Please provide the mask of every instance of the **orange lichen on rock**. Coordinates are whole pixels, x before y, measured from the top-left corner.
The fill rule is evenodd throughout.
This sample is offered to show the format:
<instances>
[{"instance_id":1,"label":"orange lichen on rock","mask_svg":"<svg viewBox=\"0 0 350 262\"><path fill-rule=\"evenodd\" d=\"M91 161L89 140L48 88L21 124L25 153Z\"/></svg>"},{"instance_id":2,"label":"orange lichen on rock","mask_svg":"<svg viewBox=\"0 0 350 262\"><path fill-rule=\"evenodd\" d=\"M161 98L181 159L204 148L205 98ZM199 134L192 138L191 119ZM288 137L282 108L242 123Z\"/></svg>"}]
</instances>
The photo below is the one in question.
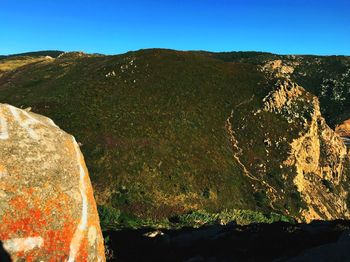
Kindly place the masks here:
<instances>
[{"instance_id":1,"label":"orange lichen on rock","mask_svg":"<svg viewBox=\"0 0 350 262\"><path fill-rule=\"evenodd\" d=\"M13 260L40 261L105 261L104 248L97 210L92 188L85 163L79 147L74 138L57 127L50 119L6 105L0 104L0 239Z\"/></svg>"}]
</instances>

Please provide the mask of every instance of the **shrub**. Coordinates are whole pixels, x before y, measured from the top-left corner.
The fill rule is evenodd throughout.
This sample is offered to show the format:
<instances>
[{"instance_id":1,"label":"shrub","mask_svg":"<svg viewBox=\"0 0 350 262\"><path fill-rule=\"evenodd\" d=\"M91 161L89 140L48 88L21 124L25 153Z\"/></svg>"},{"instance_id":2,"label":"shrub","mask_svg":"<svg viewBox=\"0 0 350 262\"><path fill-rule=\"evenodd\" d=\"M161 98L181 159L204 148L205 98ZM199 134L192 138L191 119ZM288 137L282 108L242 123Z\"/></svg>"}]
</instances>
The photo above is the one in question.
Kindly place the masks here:
<instances>
[{"instance_id":1,"label":"shrub","mask_svg":"<svg viewBox=\"0 0 350 262\"><path fill-rule=\"evenodd\" d=\"M103 206L98 206L98 211L100 219L100 222L102 230L106 230L110 228L119 223L119 219L121 215L121 212L117 209L113 207L105 205L101 205Z\"/></svg>"}]
</instances>

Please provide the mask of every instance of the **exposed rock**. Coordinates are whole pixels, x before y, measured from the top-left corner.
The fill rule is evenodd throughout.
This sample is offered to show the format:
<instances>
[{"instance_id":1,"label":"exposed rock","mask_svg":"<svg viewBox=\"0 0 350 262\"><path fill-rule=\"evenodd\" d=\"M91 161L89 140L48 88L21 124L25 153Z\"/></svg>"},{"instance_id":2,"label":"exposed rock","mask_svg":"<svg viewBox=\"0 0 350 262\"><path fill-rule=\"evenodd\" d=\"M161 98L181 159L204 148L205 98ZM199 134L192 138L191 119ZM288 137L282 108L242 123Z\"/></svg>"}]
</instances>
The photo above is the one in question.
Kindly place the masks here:
<instances>
[{"instance_id":1,"label":"exposed rock","mask_svg":"<svg viewBox=\"0 0 350 262\"><path fill-rule=\"evenodd\" d=\"M48 118L4 104L0 104L0 239L4 248L11 256L14 261L104 261L104 249L97 211L92 189L83 157L74 138L60 129Z\"/></svg>"},{"instance_id":2,"label":"exposed rock","mask_svg":"<svg viewBox=\"0 0 350 262\"><path fill-rule=\"evenodd\" d=\"M299 86L291 81L287 80L282 81L278 81L276 89L270 92L270 94L266 97L263 100L265 107L265 111L268 111L281 113L282 108L283 109L287 109L288 113L291 109L291 105L293 101L294 101L303 94L305 94L305 92L302 87Z\"/></svg>"},{"instance_id":3,"label":"exposed rock","mask_svg":"<svg viewBox=\"0 0 350 262\"><path fill-rule=\"evenodd\" d=\"M252 180L252 188L255 192L257 201L264 201L273 209L280 212L283 205L284 209L282 213L293 216L296 220L309 222L315 219L328 220L350 218L348 207L349 177L348 173L350 160L344 142L327 124L321 113L318 99L302 87L285 77L277 77L272 73L270 81L277 81L273 90L268 93L263 99L262 108L254 109L251 114L237 115L240 119L233 119L233 112L226 122L226 126L232 147L235 160L242 168L243 173ZM249 159L258 147L258 142L265 147L265 152L260 152L260 159ZM240 126L249 126L247 129L254 135L247 134L244 136L239 133ZM278 119L278 124L282 126L273 130L264 127L276 124L270 119ZM254 127L258 126L262 129L258 133ZM241 125L234 126L234 120ZM261 132L266 133L261 136Z\"/></svg>"},{"instance_id":4,"label":"exposed rock","mask_svg":"<svg viewBox=\"0 0 350 262\"><path fill-rule=\"evenodd\" d=\"M298 137L294 139L290 145L290 155L283 165L296 168L296 175L293 181L306 204L307 208L302 211L301 216L302 220L310 221L314 219L326 219L349 218L350 216L347 205L347 189L343 187L348 181L348 177L344 171L344 164L349 161L346 146L340 138L326 123L320 112L320 108L318 98L309 96L303 88L288 80L284 80L283 84L279 83L277 89L269 94L264 100L265 106L265 111L274 112L280 114L287 119L289 123L302 123L303 127L300 131ZM301 105L308 105L303 112Z\"/></svg>"},{"instance_id":5,"label":"exposed rock","mask_svg":"<svg viewBox=\"0 0 350 262\"><path fill-rule=\"evenodd\" d=\"M293 66L289 65L286 65L284 61L280 60L274 60L267 62L262 68L263 71L268 72L266 71L272 72L278 77L287 77L294 72L294 66L298 65L299 64L295 62L294 61Z\"/></svg>"},{"instance_id":6,"label":"exposed rock","mask_svg":"<svg viewBox=\"0 0 350 262\"><path fill-rule=\"evenodd\" d=\"M72 60L80 58L100 57L101 57L105 56L104 55L96 53L94 53L90 54L79 51L75 51L73 52L64 52L60 54L57 58L57 59L62 60Z\"/></svg>"},{"instance_id":7,"label":"exposed rock","mask_svg":"<svg viewBox=\"0 0 350 262\"><path fill-rule=\"evenodd\" d=\"M50 56L45 56L45 59L50 60L54 60L54 58Z\"/></svg>"},{"instance_id":8,"label":"exposed rock","mask_svg":"<svg viewBox=\"0 0 350 262\"><path fill-rule=\"evenodd\" d=\"M87 57L91 57L92 55L84 53L85 52L80 52L76 51L78 52L65 52L61 54L56 58L59 59L69 59L76 58Z\"/></svg>"},{"instance_id":9,"label":"exposed rock","mask_svg":"<svg viewBox=\"0 0 350 262\"><path fill-rule=\"evenodd\" d=\"M350 119L346 120L342 123L341 124L336 126L335 130L338 135L344 137L350 137Z\"/></svg>"}]
</instances>

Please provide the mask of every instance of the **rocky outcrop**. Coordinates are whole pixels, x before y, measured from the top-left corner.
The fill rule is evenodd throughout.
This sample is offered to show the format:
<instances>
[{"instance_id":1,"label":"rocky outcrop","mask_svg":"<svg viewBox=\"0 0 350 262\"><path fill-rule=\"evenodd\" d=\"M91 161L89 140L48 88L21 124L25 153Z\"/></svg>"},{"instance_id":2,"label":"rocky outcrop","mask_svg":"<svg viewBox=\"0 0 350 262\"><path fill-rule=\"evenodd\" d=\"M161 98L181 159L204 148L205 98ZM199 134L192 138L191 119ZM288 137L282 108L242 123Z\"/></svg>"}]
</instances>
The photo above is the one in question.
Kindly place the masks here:
<instances>
[{"instance_id":1,"label":"rocky outcrop","mask_svg":"<svg viewBox=\"0 0 350 262\"><path fill-rule=\"evenodd\" d=\"M273 91L264 99L265 111L277 113L287 120L290 125L296 127L295 130L299 130L297 135L290 144L290 148L289 155L283 163L285 167L295 168L296 174L293 181L303 200L306 204L305 208L301 210L300 220L311 221L315 219L326 219L349 218L350 214L348 210L347 202L348 192L345 186L348 182L348 177L344 169L345 165L349 162L346 146L341 139L326 123L320 112L320 108L318 99L307 92L301 87L289 80L278 81L276 90Z\"/></svg>"},{"instance_id":2,"label":"rocky outcrop","mask_svg":"<svg viewBox=\"0 0 350 262\"><path fill-rule=\"evenodd\" d=\"M289 64L286 64L286 62L279 59L280 60L273 60L266 63L262 68L262 70L268 73L273 73L275 76L280 77L289 77L289 75L293 73L295 69L293 68L298 65L297 61Z\"/></svg>"},{"instance_id":3,"label":"rocky outcrop","mask_svg":"<svg viewBox=\"0 0 350 262\"><path fill-rule=\"evenodd\" d=\"M0 230L0 238L3 248L11 257L15 261L104 261L104 248L95 201L86 166L78 145L74 138L60 129L48 118L4 104L0 104Z\"/></svg>"},{"instance_id":4,"label":"rocky outcrop","mask_svg":"<svg viewBox=\"0 0 350 262\"><path fill-rule=\"evenodd\" d=\"M257 205L268 205L277 212L281 212L298 220L309 222L316 219L327 220L350 218L348 207L349 177L348 173L350 161L346 146L341 138L327 124L321 113L318 99L289 78L271 73L266 75L271 83L275 82L272 89L262 100L262 106L240 115L238 111L234 115L233 110L226 122L226 128L235 161L241 168L243 175L249 178ZM259 150L262 146L265 150Z\"/></svg>"},{"instance_id":5,"label":"rocky outcrop","mask_svg":"<svg viewBox=\"0 0 350 262\"><path fill-rule=\"evenodd\" d=\"M89 54L79 51L75 52L65 52L61 54L56 58L62 60L67 59L71 59L84 58L98 56L103 56L99 54Z\"/></svg>"},{"instance_id":6,"label":"rocky outcrop","mask_svg":"<svg viewBox=\"0 0 350 262\"><path fill-rule=\"evenodd\" d=\"M338 135L344 137L350 137L350 119L349 119L347 120L346 120L342 123L336 126L335 130Z\"/></svg>"},{"instance_id":7,"label":"rocky outcrop","mask_svg":"<svg viewBox=\"0 0 350 262\"><path fill-rule=\"evenodd\" d=\"M298 86L297 84L292 82L288 80L278 81L276 85L277 87L276 89L270 92L268 96L263 99L265 111L268 111L281 113L283 108L290 116L291 112L291 106L293 102L297 100L302 94L306 94L302 87Z\"/></svg>"}]
</instances>

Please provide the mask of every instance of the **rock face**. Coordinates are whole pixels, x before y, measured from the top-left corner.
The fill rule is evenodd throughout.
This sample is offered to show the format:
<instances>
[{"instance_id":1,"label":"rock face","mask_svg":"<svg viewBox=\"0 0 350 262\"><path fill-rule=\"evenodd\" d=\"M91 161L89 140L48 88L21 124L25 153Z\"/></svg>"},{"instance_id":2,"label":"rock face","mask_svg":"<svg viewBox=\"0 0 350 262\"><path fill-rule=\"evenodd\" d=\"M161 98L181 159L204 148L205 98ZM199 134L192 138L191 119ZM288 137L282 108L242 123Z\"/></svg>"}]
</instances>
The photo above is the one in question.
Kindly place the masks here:
<instances>
[{"instance_id":1,"label":"rock face","mask_svg":"<svg viewBox=\"0 0 350 262\"><path fill-rule=\"evenodd\" d=\"M4 249L14 261L62 261L105 261L104 248L95 201L86 166L78 145L74 138L60 129L48 118L22 110L6 104L0 104L0 230L0 239Z\"/></svg>"},{"instance_id":2,"label":"rock face","mask_svg":"<svg viewBox=\"0 0 350 262\"><path fill-rule=\"evenodd\" d=\"M335 129L336 133L338 133L340 136L345 137L350 137L350 119L349 119L345 121L339 125L337 125Z\"/></svg>"},{"instance_id":3,"label":"rock face","mask_svg":"<svg viewBox=\"0 0 350 262\"><path fill-rule=\"evenodd\" d=\"M302 220L310 221L317 219L324 219L329 220L340 218L349 217L347 202L347 189L342 186L348 183L348 177L344 171L344 167L349 161L346 147L340 138L326 123L320 112L319 100L315 97L307 98L306 91L301 87L290 81L284 81L277 90L272 93L265 102L265 110L281 114L291 124L298 122L303 124L298 136L290 144L290 150L288 159L283 164L287 167L293 167L296 171L296 175L293 181L302 198L306 204L306 208L302 210L301 214ZM304 112L298 107L305 106L307 103L308 107Z\"/></svg>"},{"instance_id":4,"label":"rock face","mask_svg":"<svg viewBox=\"0 0 350 262\"><path fill-rule=\"evenodd\" d=\"M237 109L227 120L228 132L234 155L234 160L241 166L242 173L251 180L253 192L258 204L267 204L276 211L292 216L299 221L309 222L316 219L324 220L345 219L350 219L349 204L349 190L350 186L349 171L350 160L346 145L339 135L329 127L321 113L319 99L286 76L281 75L279 70L281 63L270 67L275 71L267 72L267 77L271 82L272 89L263 97L259 107L253 107L242 115Z\"/></svg>"},{"instance_id":5,"label":"rock face","mask_svg":"<svg viewBox=\"0 0 350 262\"><path fill-rule=\"evenodd\" d=\"M349 163L349 158L345 144L339 136L327 124L321 113L318 99L307 92L301 87L287 78L283 80L278 80L277 88L273 91L264 99L265 111L278 114L288 122L291 126L295 126L294 131L298 132L297 136L294 136L290 144L289 156L283 163L282 167L289 167L295 169L297 175L293 178L293 182L301 197L306 205L301 209L300 220L309 222L315 219L324 219L329 220L341 218L349 218L350 214L348 210L348 190L349 178L346 168ZM338 133L346 127L345 123L338 127Z\"/></svg>"},{"instance_id":6,"label":"rock face","mask_svg":"<svg viewBox=\"0 0 350 262\"><path fill-rule=\"evenodd\" d=\"M287 77L294 72L294 67L292 67L298 65L298 63L294 63L292 64L293 66L284 64L282 60L272 60L264 65L262 68L263 71L268 72L273 72L273 74L279 77Z\"/></svg>"}]
</instances>

